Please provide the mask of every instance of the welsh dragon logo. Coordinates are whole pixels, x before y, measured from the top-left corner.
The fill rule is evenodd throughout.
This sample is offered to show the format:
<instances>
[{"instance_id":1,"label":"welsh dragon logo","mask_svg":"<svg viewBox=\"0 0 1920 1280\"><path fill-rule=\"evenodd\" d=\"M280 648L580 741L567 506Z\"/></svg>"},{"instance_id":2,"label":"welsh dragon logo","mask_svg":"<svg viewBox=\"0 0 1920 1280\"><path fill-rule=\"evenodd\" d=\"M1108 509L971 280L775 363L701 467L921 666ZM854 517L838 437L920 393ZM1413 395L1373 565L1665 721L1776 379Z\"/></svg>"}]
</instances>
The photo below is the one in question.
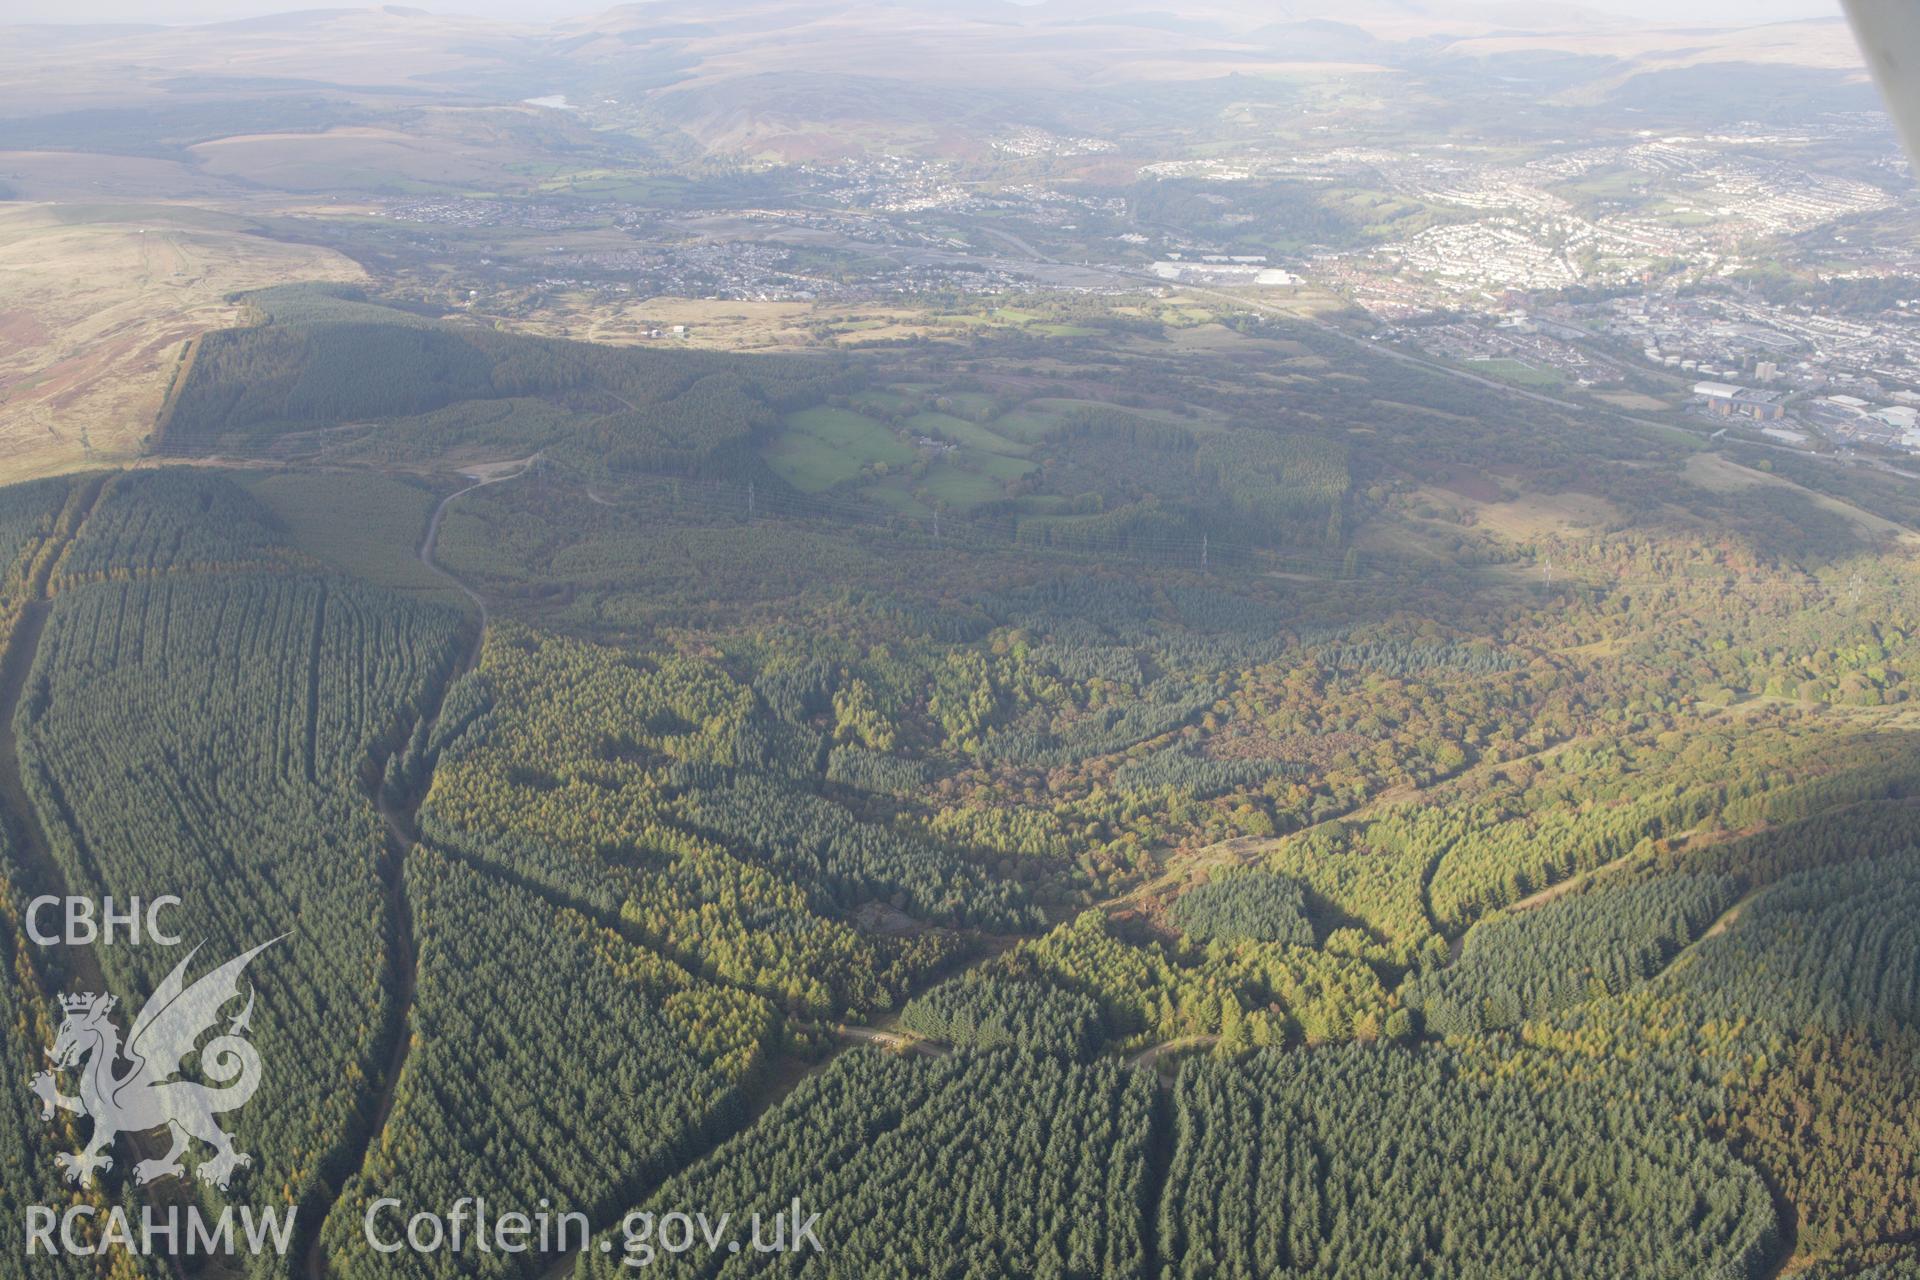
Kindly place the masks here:
<instances>
[{"instance_id":1,"label":"welsh dragon logo","mask_svg":"<svg viewBox=\"0 0 1920 1280\"><path fill-rule=\"evenodd\" d=\"M133 1170L137 1184L186 1173L180 1161L194 1138L214 1150L194 1170L200 1179L226 1190L235 1171L252 1163L215 1122L215 1115L245 1106L262 1081L259 1051L244 1037L254 1008L254 993L224 1031L200 1047L200 1037L220 1022L222 1007L241 996L240 978L248 963L279 938L243 953L187 986L185 974L198 946L169 973L135 1019L123 1049L119 1030L110 1018L117 1002L110 994L88 993L62 997L63 1022L48 1056L54 1068L33 1078L32 1089L42 1102L42 1119L51 1120L58 1109L92 1118L92 1131L81 1152L55 1157L68 1182L90 1187L97 1172L112 1169L111 1148L118 1134L168 1129L172 1147L163 1157L140 1161ZM199 1070L212 1084L173 1079L197 1047ZM78 1071L78 1096L60 1094L55 1071ZM124 1056L128 1068L115 1070Z\"/></svg>"}]
</instances>

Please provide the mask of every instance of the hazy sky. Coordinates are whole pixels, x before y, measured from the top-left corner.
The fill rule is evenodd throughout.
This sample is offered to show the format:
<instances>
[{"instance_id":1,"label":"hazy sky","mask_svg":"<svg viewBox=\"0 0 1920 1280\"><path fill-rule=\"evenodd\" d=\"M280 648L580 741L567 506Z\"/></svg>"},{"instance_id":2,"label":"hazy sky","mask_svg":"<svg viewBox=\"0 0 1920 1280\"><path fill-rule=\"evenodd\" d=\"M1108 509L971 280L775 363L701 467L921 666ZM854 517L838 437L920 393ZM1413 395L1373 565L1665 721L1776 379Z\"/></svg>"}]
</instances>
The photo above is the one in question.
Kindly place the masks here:
<instances>
[{"instance_id":1,"label":"hazy sky","mask_svg":"<svg viewBox=\"0 0 1920 1280\"><path fill-rule=\"evenodd\" d=\"M201 22L310 8L363 7L368 0L6 0L0 22ZM1839 0L1575 0L1580 6L1658 21L1663 25L1733 25L1839 15ZM616 0L400 0L430 10L539 21L597 13L613 6ZM1337 18L1341 9L1337 0L1327 0L1325 16ZM1432 8L1444 10L1447 0L1428 0ZM1167 0L1166 8L1178 11L1180 0ZM674 11L676 6L662 2L663 10ZM1297 12L1302 7L1296 3L1285 6Z\"/></svg>"}]
</instances>

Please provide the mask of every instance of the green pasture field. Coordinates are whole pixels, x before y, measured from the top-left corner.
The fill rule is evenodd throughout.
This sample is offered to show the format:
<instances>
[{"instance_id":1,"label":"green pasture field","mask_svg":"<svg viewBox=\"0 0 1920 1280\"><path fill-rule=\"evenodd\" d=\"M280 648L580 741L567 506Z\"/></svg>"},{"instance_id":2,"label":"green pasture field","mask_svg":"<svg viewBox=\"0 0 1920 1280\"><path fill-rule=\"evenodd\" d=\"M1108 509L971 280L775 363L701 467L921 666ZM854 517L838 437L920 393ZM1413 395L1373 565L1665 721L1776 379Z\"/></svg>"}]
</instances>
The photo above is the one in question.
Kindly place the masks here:
<instances>
[{"instance_id":1,"label":"green pasture field","mask_svg":"<svg viewBox=\"0 0 1920 1280\"><path fill-rule=\"evenodd\" d=\"M1533 387L1557 387L1565 381L1554 371L1538 368L1521 361L1512 359L1491 359L1466 362L1469 368L1518 385Z\"/></svg>"},{"instance_id":2,"label":"green pasture field","mask_svg":"<svg viewBox=\"0 0 1920 1280\"><path fill-rule=\"evenodd\" d=\"M944 413L922 412L907 420L908 427L917 432L939 437L964 447L1002 454L1025 457L1030 451L1030 446L1009 439L985 426Z\"/></svg>"},{"instance_id":3,"label":"green pasture field","mask_svg":"<svg viewBox=\"0 0 1920 1280\"><path fill-rule=\"evenodd\" d=\"M1001 483L985 472L943 458L929 469L921 489L927 495L950 507L970 507L999 498L1003 491Z\"/></svg>"},{"instance_id":4,"label":"green pasture field","mask_svg":"<svg viewBox=\"0 0 1920 1280\"><path fill-rule=\"evenodd\" d=\"M1021 406L995 420L991 428L1001 436L1030 444L1036 443L1068 420L1069 415L1064 412L1037 408L1034 402Z\"/></svg>"},{"instance_id":5,"label":"green pasture field","mask_svg":"<svg viewBox=\"0 0 1920 1280\"><path fill-rule=\"evenodd\" d=\"M997 480L1005 481L1019 478L1034 470L1038 464L1028 460L1000 454L975 454L963 459L965 465Z\"/></svg>"},{"instance_id":6,"label":"green pasture field","mask_svg":"<svg viewBox=\"0 0 1920 1280\"><path fill-rule=\"evenodd\" d=\"M932 509L906 487L907 481L905 477L896 477L863 487L858 491L861 497L901 514L917 518L923 518L932 515Z\"/></svg>"},{"instance_id":7,"label":"green pasture field","mask_svg":"<svg viewBox=\"0 0 1920 1280\"><path fill-rule=\"evenodd\" d=\"M912 461L916 450L896 437L883 423L849 410L821 407L799 411L786 418L786 429L763 453L769 465L787 481L805 492L818 493L857 476L866 465L881 462L898 466Z\"/></svg>"},{"instance_id":8,"label":"green pasture field","mask_svg":"<svg viewBox=\"0 0 1920 1280\"><path fill-rule=\"evenodd\" d=\"M897 391L881 388L873 388L858 392L850 398L855 407L865 413L899 412L914 407L918 402L918 398Z\"/></svg>"},{"instance_id":9,"label":"green pasture field","mask_svg":"<svg viewBox=\"0 0 1920 1280\"><path fill-rule=\"evenodd\" d=\"M977 417L992 410L996 401L993 396L979 392L956 392L943 397L952 412Z\"/></svg>"}]
</instances>

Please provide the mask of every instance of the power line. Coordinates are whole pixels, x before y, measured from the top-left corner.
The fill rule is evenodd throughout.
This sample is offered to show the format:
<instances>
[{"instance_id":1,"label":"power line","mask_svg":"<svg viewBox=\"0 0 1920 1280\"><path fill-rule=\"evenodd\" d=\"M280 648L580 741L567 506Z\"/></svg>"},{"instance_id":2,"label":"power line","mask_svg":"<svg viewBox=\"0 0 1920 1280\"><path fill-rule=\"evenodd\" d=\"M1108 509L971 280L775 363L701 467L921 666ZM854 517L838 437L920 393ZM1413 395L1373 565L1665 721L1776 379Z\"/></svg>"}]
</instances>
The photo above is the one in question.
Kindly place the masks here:
<instances>
[{"instance_id":1,"label":"power line","mask_svg":"<svg viewBox=\"0 0 1920 1280\"><path fill-rule=\"evenodd\" d=\"M1070 557L1104 555L1192 563L1193 543L1178 536L1079 529L1058 541L1020 538L1017 517L986 521L947 518L937 504L918 514L835 497L789 491L760 494L753 478L744 481L746 519L824 520L909 537L917 533L942 546ZM544 458L529 472L548 487L578 489L599 507L619 507L655 499L719 520L740 520L742 483L656 475L604 483L616 496L602 496L602 485L573 480L566 469ZM1672 587L1682 583L1719 582L1819 589L1822 581L1810 572L1759 568L1683 569L1660 576L1566 572L1547 551L1542 561L1543 587L1551 591L1559 567L1563 584L1590 589L1650 586ZM1316 548L1263 547L1227 540L1220 547L1231 563L1342 580L1353 576L1349 555ZM216 465L222 460L267 462L292 468L309 465L341 467L311 458L291 458L265 449L251 455L228 452L206 459ZM1383 576L1422 568L1412 561L1390 560L1373 552L1366 561ZM1210 573L1213 547L1210 531L1202 531L1199 568ZM1857 605L1864 582L1856 571L1844 597ZM346 469L379 473L378 465Z\"/></svg>"},{"instance_id":2,"label":"power line","mask_svg":"<svg viewBox=\"0 0 1920 1280\"><path fill-rule=\"evenodd\" d=\"M752 508L758 516L799 520L827 519L837 523L903 534L921 532L935 542L1029 552L1143 554L1185 561L1194 554L1190 540L1172 535L1078 531L1057 541L1019 538L1016 519L990 521L952 520L937 505L920 515L806 495L773 494L760 496L750 483ZM651 478L606 486L625 494L608 499L596 485L592 497L601 506L623 506L655 498L671 505L722 518L738 515L739 483L663 478ZM1339 577L1350 567L1345 554L1331 555L1320 549L1265 548L1243 543L1222 543L1222 550L1246 563L1256 562ZM1202 566L1211 568L1211 533L1203 533Z\"/></svg>"}]
</instances>

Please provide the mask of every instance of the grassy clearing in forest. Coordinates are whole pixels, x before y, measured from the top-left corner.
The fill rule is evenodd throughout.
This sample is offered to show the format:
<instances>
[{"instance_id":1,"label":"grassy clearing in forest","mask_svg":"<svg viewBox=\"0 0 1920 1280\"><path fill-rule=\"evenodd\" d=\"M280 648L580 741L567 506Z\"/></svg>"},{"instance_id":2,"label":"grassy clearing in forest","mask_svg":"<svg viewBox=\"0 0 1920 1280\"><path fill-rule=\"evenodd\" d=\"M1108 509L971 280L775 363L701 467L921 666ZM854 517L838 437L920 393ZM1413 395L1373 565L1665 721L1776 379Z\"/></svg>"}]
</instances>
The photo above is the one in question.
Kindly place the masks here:
<instances>
[{"instance_id":1,"label":"grassy clearing in forest","mask_svg":"<svg viewBox=\"0 0 1920 1280\"><path fill-rule=\"evenodd\" d=\"M898 439L884 424L852 411L821 406L788 415L785 429L765 451L766 460L775 471L798 489L818 493L856 476L869 464L905 465L915 457L914 448Z\"/></svg>"}]
</instances>

